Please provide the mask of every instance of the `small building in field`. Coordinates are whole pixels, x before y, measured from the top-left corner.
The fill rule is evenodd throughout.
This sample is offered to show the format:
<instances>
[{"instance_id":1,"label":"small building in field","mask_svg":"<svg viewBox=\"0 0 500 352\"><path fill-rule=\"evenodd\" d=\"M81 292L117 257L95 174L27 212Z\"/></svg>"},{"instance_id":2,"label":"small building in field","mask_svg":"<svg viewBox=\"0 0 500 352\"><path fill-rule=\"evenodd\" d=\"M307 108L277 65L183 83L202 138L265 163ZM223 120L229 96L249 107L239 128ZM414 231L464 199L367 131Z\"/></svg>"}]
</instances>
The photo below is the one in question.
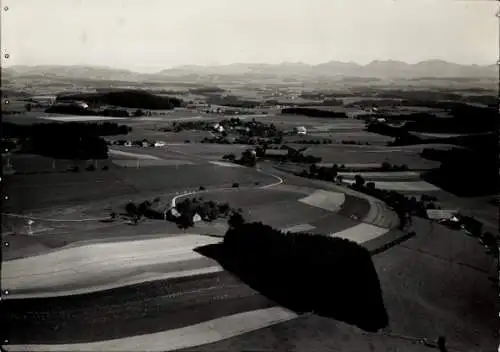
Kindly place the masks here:
<instances>
[{"instance_id":1,"label":"small building in field","mask_svg":"<svg viewBox=\"0 0 500 352\"><path fill-rule=\"evenodd\" d=\"M298 135L306 135L307 133L307 129L303 126L299 126L294 128L294 133Z\"/></svg>"}]
</instances>

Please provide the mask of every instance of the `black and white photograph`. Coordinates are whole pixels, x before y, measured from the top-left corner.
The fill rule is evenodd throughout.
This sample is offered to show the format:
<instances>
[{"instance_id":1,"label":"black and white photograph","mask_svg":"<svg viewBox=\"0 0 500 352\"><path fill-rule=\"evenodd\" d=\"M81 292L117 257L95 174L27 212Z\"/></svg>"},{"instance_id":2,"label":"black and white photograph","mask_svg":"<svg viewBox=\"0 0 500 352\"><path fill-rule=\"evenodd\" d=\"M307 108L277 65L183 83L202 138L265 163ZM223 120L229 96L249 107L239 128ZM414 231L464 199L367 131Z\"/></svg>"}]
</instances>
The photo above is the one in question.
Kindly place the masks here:
<instances>
[{"instance_id":1,"label":"black and white photograph","mask_svg":"<svg viewBox=\"0 0 500 352\"><path fill-rule=\"evenodd\" d=\"M500 204L499 129L500 2L470 0L1 0L1 184L0 350L16 352L87 351L216 352L378 352L476 352L499 351L499 208Z\"/></svg>"}]
</instances>

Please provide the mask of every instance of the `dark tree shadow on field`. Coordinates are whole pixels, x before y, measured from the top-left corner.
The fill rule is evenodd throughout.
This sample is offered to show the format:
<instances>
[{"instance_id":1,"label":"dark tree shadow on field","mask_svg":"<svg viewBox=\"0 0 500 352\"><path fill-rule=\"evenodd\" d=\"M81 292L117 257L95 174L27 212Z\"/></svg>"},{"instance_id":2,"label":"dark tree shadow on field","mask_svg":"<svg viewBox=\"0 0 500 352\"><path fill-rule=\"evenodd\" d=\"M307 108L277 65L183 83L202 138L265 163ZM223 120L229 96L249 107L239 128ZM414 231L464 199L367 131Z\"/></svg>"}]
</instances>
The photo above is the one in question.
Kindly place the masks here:
<instances>
[{"instance_id":1,"label":"dark tree shadow on field","mask_svg":"<svg viewBox=\"0 0 500 352\"><path fill-rule=\"evenodd\" d=\"M197 247L195 251L216 261L226 270L232 273L245 283L278 304L299 313L312 312L321 316L332 318L354 325L366 331L374 332L388 325L388 317L383 300L380 283L369 252L364 248L353 242L343 239L311 234L285 234L260 223L244 223L230 228L225 235L223 243Z\"/></svg>"}]
</instances>

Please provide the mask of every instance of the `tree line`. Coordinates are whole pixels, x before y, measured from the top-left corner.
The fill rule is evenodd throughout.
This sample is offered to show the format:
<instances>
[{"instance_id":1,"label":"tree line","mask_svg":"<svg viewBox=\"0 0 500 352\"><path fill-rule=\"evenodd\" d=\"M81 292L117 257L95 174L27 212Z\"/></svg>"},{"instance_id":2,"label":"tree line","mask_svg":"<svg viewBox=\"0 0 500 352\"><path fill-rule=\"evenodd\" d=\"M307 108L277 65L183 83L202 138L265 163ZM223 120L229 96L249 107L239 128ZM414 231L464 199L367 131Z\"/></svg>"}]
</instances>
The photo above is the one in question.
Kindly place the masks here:
<instances>
[{"instance_id":1,"label":"tree line","mask_svg":"<svg viewBox=\"0 0 500 352\"><path fill-rule=\"evenodd\" d=\"M107 122L101 123L90 123L70 122L68 123L39 123L31 125L22 125L10 123L4 123L2 126L3 137L19 139L22 152L32 153L56 158L86 160L91 159L106 159L108 156L108 147L106 141L100 136L108 136L118 134L127 134L131 129L130 127Z\"/></svg>"},{"instance_id":2,"label":"tree line","mask_svg":"<svg viewBox=\"0 0 500 352\"><path fill-rule=\"evenodd\" d=\"M281 305L299 312L310 312L344 321L368 331L375 331L386 326L388 319L381 292L380 283L369 253L365 248L350 240L316 234L282 232L260 222L248 223L240 215L236 214L229 219L229 226L220 249L215 259L226 269L236 274L240 279Z\"/></svg>"},{"instance_id":3,"label":"tree line","mask_svg":"<svg viewBox=\"0 0 500 352\"><path fill-rule=\"evenodd\" d=\"M310 117L315 117L336 118L347 118L348 116L343 112L328 111L328 110L309 108L286 108L281 110L281 114L285 114L304 115Z\"/></svg>"},{"instance_id":4,"label":"tree line","mask_svg":"<svg viewBox=\"0 0 500 352\"><path fill-rule=\"evenodd\" d=\"M183 101L177 98L171 97L160 96L144 90L124 90L122 91L113 91L94 93L61 94L56 97L56 102L67 101L84 101L90 105L110 105L131 108L155 110L169 110L183 106Z\"/></svg>"}]
</instances>

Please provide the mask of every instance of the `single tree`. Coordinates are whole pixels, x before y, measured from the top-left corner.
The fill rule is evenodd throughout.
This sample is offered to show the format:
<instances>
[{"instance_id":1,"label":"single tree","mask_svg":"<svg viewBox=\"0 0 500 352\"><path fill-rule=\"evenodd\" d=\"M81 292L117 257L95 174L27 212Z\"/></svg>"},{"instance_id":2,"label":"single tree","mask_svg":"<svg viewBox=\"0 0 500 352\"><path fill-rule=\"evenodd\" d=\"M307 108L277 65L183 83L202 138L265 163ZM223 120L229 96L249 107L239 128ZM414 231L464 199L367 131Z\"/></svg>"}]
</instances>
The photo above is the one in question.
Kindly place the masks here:
<instances>
[{"instance_id":1,"label":"single tree","mask_svg":"<svg viewBox=\"0 0 500 352\"><path fill-rule=\"evenodd\" d=\"M228 221L228 225L233 228L243 224L245 221L241 213L237 212L233 212L230 217Z\"/></svg>"},{"instance_id":2,"label":"single tree","mask_svg":"<svg viewBox=\"0 0 500 352\"><path fill-rule=\"evenodd\" d=\"M137 209L136 205L132 202L130 202L126 205L125 209L128 215L131 216L135 215L137 213Z\"/></svg>"},{"instance_id":3,"label":"single tree","mask_svg":"<svg viewBox=\"0 0 500 352\"><path fill-rule=\"evenodd\" d=\"M359 187L363 186L365 183L365 182L364 178L360 175L356 175L355 178L355 185Z\"/></svg>"},{"instance_id":4,"label":"single tree","mask_svg":"<svg viewBox=\"0 0 500 352\"><path fill-rule=\"evenodd\" d=\"M140 117L145 115L143 110L139 109L138 109L134 112L134 116L136 117Z\"/></svg>"}]
</instances>

